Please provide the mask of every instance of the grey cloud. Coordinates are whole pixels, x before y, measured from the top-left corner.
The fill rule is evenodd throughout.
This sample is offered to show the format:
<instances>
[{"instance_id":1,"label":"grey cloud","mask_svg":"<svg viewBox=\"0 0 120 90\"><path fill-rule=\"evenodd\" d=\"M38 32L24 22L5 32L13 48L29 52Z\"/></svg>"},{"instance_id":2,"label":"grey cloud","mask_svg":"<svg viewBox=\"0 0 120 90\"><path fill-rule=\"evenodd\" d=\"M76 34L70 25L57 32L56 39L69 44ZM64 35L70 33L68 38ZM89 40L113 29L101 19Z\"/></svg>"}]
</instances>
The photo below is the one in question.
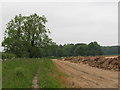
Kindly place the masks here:
<instances>
[{"instance_id":1,"label":"grey cloud","mask_svg":"<svg viewBox=\"0 0 120 90\"><path fill-rule=\"evenodd\" d=\"M63 44L66 43L72 43L83 42L88 43L92 41L97 41L102 45L114 45L118 44L117 40L118 30L118 11L117 2L101 2L77 3L68 2L58 3L53 2L49 3L50 2L42 3L31 3L26 2L22 3L2 3L2 25L3 27L1 32L3 33L5 29L5 24L12 18L17 14L28 15L33 14L31 13L36 13L40 15L45 15L47 18L48 19L47 28L49 28L51 32L51 36L55 42Z\"/></svg>"}]
</instances>

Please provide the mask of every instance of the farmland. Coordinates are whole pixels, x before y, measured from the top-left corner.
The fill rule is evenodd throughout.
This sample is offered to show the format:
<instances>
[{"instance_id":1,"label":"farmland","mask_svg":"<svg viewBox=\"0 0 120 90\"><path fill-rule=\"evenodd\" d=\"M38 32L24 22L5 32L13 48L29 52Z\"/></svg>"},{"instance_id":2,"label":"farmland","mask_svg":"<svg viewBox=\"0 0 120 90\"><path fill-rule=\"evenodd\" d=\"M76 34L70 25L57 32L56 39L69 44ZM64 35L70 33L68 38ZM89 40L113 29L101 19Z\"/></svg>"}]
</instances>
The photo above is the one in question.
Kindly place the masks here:
<instances>
[{"instance_id":1,"label":"farmland","mask_svg":"<svg viewBox=\"0 0 120 90\"><path fill-rule=\"evenodd\" d=\"M118 73L117 71L107 70L100 69L93 67L90 66L82 63L76 64L78 63L74 63L67 61L57 60L53 60L53 61L56 65L56 66L60 71L65 73L66 74L70 76L66 78L65 84L70 88L118 88Z\"/></svg>"},{"instance_id":2,"label":"farmland","mask_svg":"<svg viewBox=\"0 0 120 90\"><path fill-rule=\"evenodd\" d=\"M78 56L80 57L67 57L59 59L51 59L53 60L42 58L38 58L40 59L35 58L29 59L31 58L18 58L9 60L5 60L3 61L2 70L2 87L5 88L66 88L64 87L69 88L117 88L118 86L118 71L119 71L116 66L118 65L118 62L115 61L117 57L112 58L108 57L105 58L104 56L94 56L84 57ZM110 62L105 64L105 66L100 65L101 62L103 62L103 59L107 61L109 59ZM96 60L96 58L99 58L99 64ZM104 67L106 66L110 68L108 68ZM111 65L110 63L111 61Z\"/></svg>"},{"instance_id":3,"label":"farmland","mask_svg":"<svg viewBox=\"0 0 120 90\"><path fill-rule=\"evenodd\" d=\"M2 69L2 71L0 71L0 77L2 73L2 88L117 88L118 86L118 73L120 70L119 62L120 58L120 56L107 56L110 55L116 55L120 54L118 51L119 48L120 50L120 46L116 45L117 46L101 46L96 38L96 40L92 39L88 40L86 38L87 42L82 38L82 43L79 36L78 38L72 41L71 42L69 37L68 40L70 42L57 41L52 39L51 31L45 26L48 21L46 17L47 16L36 14L38 13L34 13L30 15L25 15L19 14L17 15L6 24L6 30L5 28L4 38L1 44L4 48L1 53L2 53L2 61L1 65L0 70ZM93 33L89 36L97 35L98 34ZM75 35L77 35L73 32L70 37ZM62 41L63 36L59 37ZM86 34L82 36L88 37ZM54 35L58 36L59 35L53 33ZM57 34L63 35L64 33L60 34L60 33ZM74 32L80 34L82 34L78 32ZM1 82L1 77L0 80Z\"/></svg>"},{"instance_id":4,"label":"farmland","mask_svg":"<svg viewBox=\"0 0 120 90\"><path fill-rule=\"evenodd\" d=\"M71 88L77 88L75 87L80 88L118 88L118 73L120 68L119 63L120 57L118 56L106 56L108 57L102 56L88 56L86 57L80 56L76 57L68 57L62 58L58 60L53 60L53 61L56 65L56 66L60 71L65 73L66 74L70 76L66 79L66 84Z\"/></svg>"},{"instance_id":5,"label":"farmland","mask_svg":"<svg viewBox=\"0 0 120 90\"><path fill-rule=\"evenodd\" d=\"M55 65L48 59L24 59L22 58L20 59L9 60L3 61L2 68L2 87L5 88L32 88L32 81L36 72L38 72L38 84L40 88L46 88L50 87L57 88L63 87L61 83L59 81L57 77L64 75L62 74L55 69Z\"/></svg>"}]
</instances>

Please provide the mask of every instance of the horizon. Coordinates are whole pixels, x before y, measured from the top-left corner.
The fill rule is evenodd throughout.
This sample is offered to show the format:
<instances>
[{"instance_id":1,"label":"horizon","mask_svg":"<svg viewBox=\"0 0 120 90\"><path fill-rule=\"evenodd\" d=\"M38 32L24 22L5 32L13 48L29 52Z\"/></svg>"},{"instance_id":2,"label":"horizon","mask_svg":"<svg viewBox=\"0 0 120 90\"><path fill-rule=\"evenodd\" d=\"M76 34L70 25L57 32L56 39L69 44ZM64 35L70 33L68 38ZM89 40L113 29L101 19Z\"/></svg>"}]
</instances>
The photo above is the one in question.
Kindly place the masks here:
<instances>
[{"instance_id":1,"label":"horizon","mask_svg":"<svg viewBox=\"0 0 120 90\"><path fill-rule=\"evenodd\" d=\"M62 45L63 46L63 45L67 45L67 44L73 44L73 45L76 45L76 44L87 44L88 45L89 43L81 43L81 42L78 42L78 43L65 43L65 44L57 44L57 45ZM103 47L114 47L114 46L120 46L120 45L110 45L108 46L108 45L100 45L99 42L96 41L92 41L92 42L97 42L98 44ZM2 47L0 48L0 52L4 52L4 47ZM90 42L90 43L92 43Z\"/></svg>"},{"instance_id":2,"label":"horizon","mask_svg":"<svg viewBox=\"0 0 120 90\"><path fill-rule=\"evenodd\" d=\"M73 44L80 43L85 43L87 44L91 42L96 41L102 46L114 46L118 45L118 3L113 1L113 2L69 2L6 2L2 3L2 24L0 24L2 28L1 30L0 36L3 36L0 38L0 42L4 41L3 40L4 35L4 31L6 27L5 24L7 24L11 19L15 17L15 15L21 14L27 16L25 15L30 15L34 13L36 13L39 15L44 15L46 16L48 21L46 25L46 26L51 32L51 34L49 35L55 43L64 45L62 44L73 43ZM0 52L2 49L2 47L0 47ZM9 11L7 10L10 9ZM67 10L67 14L66 12Z\"/></svg>"}]
</instances>

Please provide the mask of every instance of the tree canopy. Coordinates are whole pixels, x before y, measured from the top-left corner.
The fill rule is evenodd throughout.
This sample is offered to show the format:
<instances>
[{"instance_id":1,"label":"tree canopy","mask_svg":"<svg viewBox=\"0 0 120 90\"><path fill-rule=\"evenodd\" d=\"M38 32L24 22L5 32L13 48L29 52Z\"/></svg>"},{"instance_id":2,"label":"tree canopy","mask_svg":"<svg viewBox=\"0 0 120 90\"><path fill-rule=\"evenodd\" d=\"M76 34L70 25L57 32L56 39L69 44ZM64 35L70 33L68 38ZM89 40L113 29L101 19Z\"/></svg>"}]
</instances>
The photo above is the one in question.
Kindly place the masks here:
<instances>
[{"instance_id":1,"label":"tree canopy","mask_svg":"<svg viewBox=\"0 0 120 90\"><path fill-rule=\"evenodd\" d=\"M7 27L5 31L5 35L4 40L2 43L2 44L5 48L5 52L7 52L15 54L20 57L23 56L33 57L32 56L32 55L37 49L38 48L42 48L47 46L51 44L52 42L53 41L49 38L48 34L50 33L49 29L47 29L45 25L47 21L45 16L40 16L35 13L36 14L33 14L29 16L23 16L20 14L15 16L12 20L8 22Z\"/></svg>"}]
</instances>

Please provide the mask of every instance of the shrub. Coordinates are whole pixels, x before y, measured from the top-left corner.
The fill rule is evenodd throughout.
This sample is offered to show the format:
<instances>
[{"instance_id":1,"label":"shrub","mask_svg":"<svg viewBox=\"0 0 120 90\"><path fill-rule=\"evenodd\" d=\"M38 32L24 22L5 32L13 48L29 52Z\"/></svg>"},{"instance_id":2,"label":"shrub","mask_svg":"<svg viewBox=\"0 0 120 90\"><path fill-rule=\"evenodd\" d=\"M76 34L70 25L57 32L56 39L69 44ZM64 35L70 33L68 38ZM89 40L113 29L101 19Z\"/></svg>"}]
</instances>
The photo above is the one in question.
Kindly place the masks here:
<instances>
[{"instance_id":1,"label":"shrub","mask_svg":"<svg viewBox=\"0 0 120 90\"><path fill-rule=\"evenodd\" d=\"M12 59L16 57L16 55L14 54L6 53L2 53L2 59Z\"/></svg>"}]
</instances>

